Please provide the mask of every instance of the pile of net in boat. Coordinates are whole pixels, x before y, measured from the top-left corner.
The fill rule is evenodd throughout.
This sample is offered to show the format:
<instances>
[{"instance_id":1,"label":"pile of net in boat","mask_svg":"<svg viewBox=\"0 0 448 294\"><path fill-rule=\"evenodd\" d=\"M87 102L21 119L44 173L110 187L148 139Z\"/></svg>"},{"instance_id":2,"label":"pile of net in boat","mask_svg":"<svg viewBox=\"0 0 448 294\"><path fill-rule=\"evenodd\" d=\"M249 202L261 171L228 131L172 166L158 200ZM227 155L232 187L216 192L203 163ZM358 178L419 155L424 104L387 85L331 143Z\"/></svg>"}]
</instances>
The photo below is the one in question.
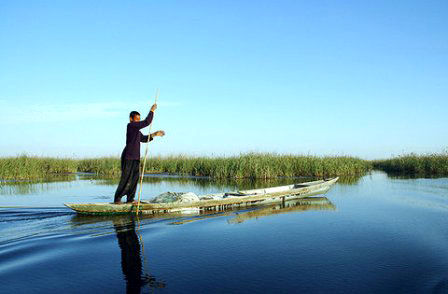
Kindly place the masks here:
<instances>
[{"instance_id":1,"label":"pile of net in boat","mask_svg":"<svg viewBox=\"0 0 448 294\"><path fill-rule=\"evenodd\" d=\"M199 196L192 192L165 192L155 197L155 198L149 201L152 203L191 203L203 200L222 200L226 198L236 198L244 196L250 196L256 194L250 194L239 192L221 193L205 195Z\"/></svg>"},{"instance_id":2,"label":"pile of net in boat","mask_svg":"<svg viewBox=\"0 0 448 294\"><path fill-rule=\"evenodd\" d=\"M186 192L167 192L160 194L150 201L152 203L190 203L195 202L200 200L200 198L194 193L190 192L184 193Z\"/></svg>"}]
</instances>

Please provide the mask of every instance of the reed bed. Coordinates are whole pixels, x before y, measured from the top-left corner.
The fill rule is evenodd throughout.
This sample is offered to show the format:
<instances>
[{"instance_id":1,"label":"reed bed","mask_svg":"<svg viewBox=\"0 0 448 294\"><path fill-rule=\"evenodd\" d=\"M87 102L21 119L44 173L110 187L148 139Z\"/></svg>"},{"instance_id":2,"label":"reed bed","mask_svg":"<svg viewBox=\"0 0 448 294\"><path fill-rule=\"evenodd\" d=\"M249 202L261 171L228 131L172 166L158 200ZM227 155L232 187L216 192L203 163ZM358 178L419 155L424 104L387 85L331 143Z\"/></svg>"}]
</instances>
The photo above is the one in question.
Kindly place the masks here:
<instances>
[{"instance_id":1,"label":"reed bed","mask_svg":"<svg viewBox=\"0 0 448 294\"><path fill-rule=\"evenodd\" d=\"M300 177L315 177L319 178L332 176L353 177L357 178L372 169L382 170L390 174L434 176L448 176L448 152L443 153L420 155L411 153L384 160L367 161L355 157L345 156L331 156L289 155L266 153L247 153L234 156L223 156L219 157L178 155L148 158L146 173L165 173L183 175L211 177L217 179L266 179ZM15 181L45 179L55 175L61 175L79 172L86 172L104 176L117 177L121 174L121 163L119 157L109 157L78 159L68 158L55 158L20 155L20 156L0 158L0 180L11 180Z\"/></svg>"},{"instance_id":2,"label":"reed bed","mask_svg":"<svg viewBox=\"0 0 448 294\"><path fill-rule=\"evenodd\" d=\"M422 155L414 154L414 153L398 156L391 159L373 161L372 164L375 169L382 170L390 174L413 175L436 176L448 176L448 151L443 153L439 153Z\"/></svg>"},{"instance_id":3,"label":"reed bed","mask_svg":"<svg viewBox=\"0 0 448 294\"><path fill-rule=\"evenodd\" d=\"M245 178L254 179L266 179L280 177L297 177L301 176L312 177L346 176L353 175L360 175L370 170L371 166L369 162L357 158L345 156L323 157L313 156L285 155L254 153L249 153L236 156L226 157L200 157L180 156L158 157L149 159L148 166L148 170L152 172L164 172L176 174L199 176L207 176L218 179L241 179Z\"/></svg>"},{"instance_id":4,"label":"reed bed","mask_svg":"<svg viewBox=\"0 0 448 294\"><path fill-rule=\"evenodd\" d=\"M60 158L37 157L35 156L20 155L15 157L8 157L0 158L0 179L5 180L24 180L45 178L50 175L58 175L76 172L78 167L78 161L74 159Z\"/></svg>"},{"instance_id":5,"label":"reed bed","mask_svg":"<svg viewBox=\"0 0 448 294\"><path fill-rule=\"evenodd\" d=\"M78 164L77 171L80 172L84 172L93 173L98 175L113 176L119 176L121 173L121 162L119 158L115 157L103 157L99 158L95 158L85 159L78 160Z\"/></svg>"},{"instance_id":6,"label":"reed bed","mask_svg":"<svg viewBox=\"0 0 448 294\"><path fill-rule=\"evenodd\" d=\"M205 176L220 179L268 179L280 177L298 177L302 176L313 177L348 176L361 175L371 169L372 165L367 161L358 158L346 156L328 156L324 157L299 155L284 155L265 153L249 153L236 156L224 157L190 156L181 155L149 158L147 164L146 172L175 174L197 176ZM28 156L17 156L19 157L0 158L0 179L6 180L10 179L17 180L42 178L52 174L79 172L86 172L114 177L120 175L120 159L115 157L107 157L87 159L70 159L44 158Z\"/></svg>"}]
</instances>

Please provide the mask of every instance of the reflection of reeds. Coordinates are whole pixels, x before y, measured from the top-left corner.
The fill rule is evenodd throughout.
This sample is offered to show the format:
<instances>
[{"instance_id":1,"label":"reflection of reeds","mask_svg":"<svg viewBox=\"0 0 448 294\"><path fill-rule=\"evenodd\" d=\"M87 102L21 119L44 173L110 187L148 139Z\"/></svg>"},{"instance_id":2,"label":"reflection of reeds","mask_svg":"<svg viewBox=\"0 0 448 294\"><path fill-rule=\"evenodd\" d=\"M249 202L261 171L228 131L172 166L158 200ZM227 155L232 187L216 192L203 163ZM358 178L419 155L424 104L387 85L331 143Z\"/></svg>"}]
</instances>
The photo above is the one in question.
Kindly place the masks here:
<instances>
[{"instance_id":1,"label":"reflection of reeds","mask_svg":"<svg viewBox=\"0 0 448 294\"><path fill-rule=\"evenodd\" d=\"M273 186L278 186L287 185L315 180L315 178L283 178L261 179L215 179L207 177L188 177L178 176L174 177L161 174L155 175L148 175L143 178L143 182L148 184L155 183L160 183L164 182L173 183L177 185L194 186L205 188L209 187L226 188L232 187L241 190L272 187ZM100 178L96 183L102 185L117 185L119 181L119 178L113 177L108 177L104 178Z\"/></svg>"},{"instance_id":2,"label":"reflection of reeds","mask_svg":"<svg viewBox=\"0 0 448 294\"><path fill-rule=\"evenodd\" d=\"M353 176L343 176L339 178L338 183L338 184L347 185L354 185L358 184L358 183L362 176L360 175L355 175Z\"/></svg>"},{"instance_id":3,"label":"reflection of reeds","mask_svg":"<svg viewBox=\"0 0 448 294\"><path fill-rule=\"evenodd\" d=\"M446 153L422 155L412 154L414 153L398 156L392 159L372 161L374 168L384 171L392 175L394 174L399 175L418 175L429 176L433 175L444 176L448 175L448 152L444 152Z\"/></svg>"},{"instance_id":4,"label":"reflection of reeds","mask_svg":"<svg viewBox=\"0 0 448 294\"><path fill-rule=\"evenodd\" d=\"M69 186L69 182L73 181L77 178L75 174L69 174L67 175L54 175L49 177L43 178L38 181L35 180L31 181L10 181L0 182L0 195L14 195L21 194L25 195L28 194L39 193L43 191L47 191L67 188Z\"/></svg>"},{"instance_id":5,"label":"reflection of reeds","mask_svg":"<svg viewBox=\"0 0 448 294\"><path fill-rule=\"evenodd\" d=\"M144 177L143 182L146 184L168 184L168 190L170 186L176 189L184 189L184 191L193 191L196 193L212 193L264 188L287 185L315 180L315 178L285 178L263 179L214 179L206 177L189 177L162 175L149 175ZM36 180L24 181L7 181L0 183L0 195L32 194L47 191L67 188L70 184L65 182L71 182L75 180L90 180L93 185L109 185L114 186L118 185L119 178L115 177L93 175L91 174L70 174L68 175L58 175Z\"/></svg>"}]
</instances>

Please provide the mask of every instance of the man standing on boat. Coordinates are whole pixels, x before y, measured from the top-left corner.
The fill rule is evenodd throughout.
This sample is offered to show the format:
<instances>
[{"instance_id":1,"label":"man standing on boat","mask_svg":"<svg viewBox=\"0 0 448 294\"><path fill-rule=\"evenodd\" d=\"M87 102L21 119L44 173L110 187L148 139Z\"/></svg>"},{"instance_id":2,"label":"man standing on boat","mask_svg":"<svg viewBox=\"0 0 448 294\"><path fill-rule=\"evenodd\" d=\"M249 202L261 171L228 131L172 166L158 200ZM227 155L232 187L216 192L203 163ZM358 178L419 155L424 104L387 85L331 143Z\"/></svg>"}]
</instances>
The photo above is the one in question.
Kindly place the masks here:
<instances>
[{"instance_id":1,"label":"man standing on boat","mask_svg":"<svg viewBox=\"0 0 448 294\"><path fill-rule=\"evenodd\" d=\"M153 119L155 110L157 109L157 104L153 104L146 118L142 121L140 121L140 113L133 111L130 114L130 121L127 125L126 144L121 156L121 178L115 194L114 201L115 204L122 204L121 199L125 194L127 197L127 203L134 203L135 194L140 174L140 143L147 143L157 136L164 136L165 132L160 130L153 133L148 136L143 135L140 130L150 125Z\"/></svg>"}]
</instances>

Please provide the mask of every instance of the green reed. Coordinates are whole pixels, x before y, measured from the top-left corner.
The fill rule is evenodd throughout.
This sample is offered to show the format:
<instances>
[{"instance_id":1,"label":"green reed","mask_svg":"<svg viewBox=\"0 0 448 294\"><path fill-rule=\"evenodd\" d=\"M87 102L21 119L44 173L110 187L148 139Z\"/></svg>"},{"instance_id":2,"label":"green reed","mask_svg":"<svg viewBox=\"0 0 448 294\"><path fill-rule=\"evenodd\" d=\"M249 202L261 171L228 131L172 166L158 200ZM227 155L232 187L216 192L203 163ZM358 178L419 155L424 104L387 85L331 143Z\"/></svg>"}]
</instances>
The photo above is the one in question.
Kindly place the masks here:
<instances>
[{"instance_id":1,"label":"green reed","mask_svg":"<svg viewBox=\"0 0 448 294\"><path fill-rule=\"evenodd\" d=\"M60 158L37 157L35 156L20 155L15 157L8 157L0 158L0 179L6 180L10 179L17 180L23 180L43 178L56 174L64 174L76 172L78 167L78 161L74 159Z\"/></svg>"},{"instance_id":2,"label":"green reed","mask_svg":"<svg viewBox=\"0 0 448 294\"><path fill-rule=\"evenodd\" d=\"M381 170L391 174L414 175L437 176L448 176L448 151L443 153L439 153L420 155L412 153L399 156L390 159L373 161L372 163L374 168Z\"/></svg>"},{"instance_id":3,"label":"green reed","mask_svg":"<svg viewBox=\"0 0 448 294\"><path fill-rule=\"evenodd\" d=\"M288 155L268 153L247 153L234 156L192 156L180 155L149 157L146 167L146 173L164 173L184 175L211 177L217 179L272 179L280 177L288 178L295 177L313 177L318 178L336 176L348 178L352 177L357 178L372 169L382 170L390 174L436 176L448 176L448 152L443 153L422 155L410 154L398 156L391 159L370 161L348 156L334 156ZM119 157L106 157L81 159L40 157L24 155L0 158L0 180L29 180L44 179L56 175L62 175L77 172L88 172L103 176L118 177L121 172L121 163Z\"/></svg>"},{"instance_id":4,"label":"green reed","mask_svg":"<svg viewBox=\"0 0 448 294\"><path fill-rule=\"evenodd\" d=\"M327 156L323 157L304 155L285 155L266 153L247 153L242 155L224 157L192 156L179 155L148 158L146 172L153 173L165 173L198 176L205 176L220 179L267 179L279 177L320 177L361 175L371 169L371 164L367 161L358 158L347 156ZM70 159L44 158L29 156L17 156L19 157L0 158L0 179L12 179L16 180L41 178L51 174L55 174L75 172L88 172L100 175L115 176L120 176L120 159L115 157L108 157L85 159Z\"/></svg>"},{"instance_id":5,"label":"green reed","mask_svg":"<svg viewBox=\"0 0 448 294\"><path fill-rule=\"evenodd\" d=\"M93 173L99 175L112 176L116 176L121 174L121 162L119 158L115 157L101 157L99 158L82 159L78 160L78 164L77 171L80 172L86 172Z\"/></svg>"},{"instance_id":6,"label":"green reed","mask_svg":"<svg viewBox=\"0 0 448 294\"><path fill-rule=\"evenodd\" d=\"M242 178L257 179L266 179L280 177L297 177L301 176L312 177L346 176L363 174L371 168L370 163L357 158L345 156L329 156L325 157L293 155L284 155L265 153L249 153L236 156L224 157L202 157L180 156L158 157L149 159L148 164L148 170L154 172L165 172L185 175L202 176L208 176L219 179L228 178L238 179Z\"/></svg>"}]
</instances>

